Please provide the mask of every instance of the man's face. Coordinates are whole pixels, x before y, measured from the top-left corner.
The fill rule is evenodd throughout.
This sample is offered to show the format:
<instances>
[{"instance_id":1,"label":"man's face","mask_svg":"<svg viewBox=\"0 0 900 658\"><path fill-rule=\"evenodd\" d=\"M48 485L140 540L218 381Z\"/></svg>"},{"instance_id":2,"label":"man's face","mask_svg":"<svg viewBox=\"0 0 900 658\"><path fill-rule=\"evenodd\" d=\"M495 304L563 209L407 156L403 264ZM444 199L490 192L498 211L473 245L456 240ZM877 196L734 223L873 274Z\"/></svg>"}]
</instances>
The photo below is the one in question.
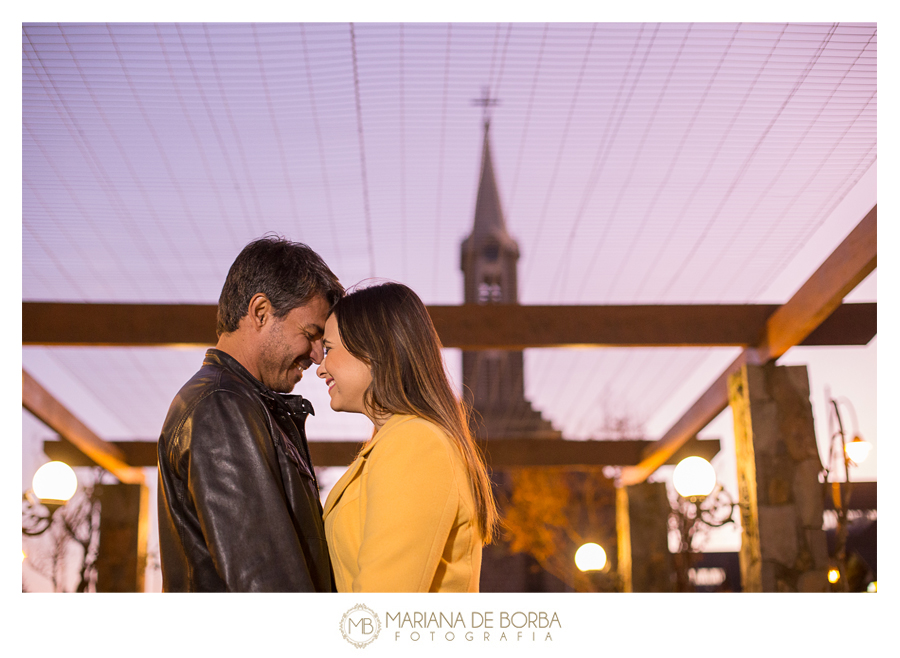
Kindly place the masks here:
<instances>
[{"instance_id":1,"label":"man's face","mask_svg":"<svg viewBox=\"0 0 900 658\"><path fill-rule=\"evenodd\" d=\"M306 304L292 310L282 318L273 318L264 325L260 343L257 363L260 381L271 390L283 393L290 393L302 377L303 371L313 363L319 364L323 357L322 337L329 307L324 297L315 297Z\"/></svg>"}]
</instances>

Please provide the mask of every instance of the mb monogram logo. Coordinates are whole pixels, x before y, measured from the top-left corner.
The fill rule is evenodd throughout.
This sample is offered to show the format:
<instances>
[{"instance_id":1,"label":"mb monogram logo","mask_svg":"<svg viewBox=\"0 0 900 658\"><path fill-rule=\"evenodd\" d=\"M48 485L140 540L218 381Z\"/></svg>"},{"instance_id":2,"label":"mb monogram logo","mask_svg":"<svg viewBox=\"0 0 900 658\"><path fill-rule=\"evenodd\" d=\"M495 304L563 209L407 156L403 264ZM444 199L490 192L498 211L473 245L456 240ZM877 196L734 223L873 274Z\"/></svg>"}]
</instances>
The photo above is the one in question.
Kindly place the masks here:
<instances>
[{"instance_id":1,"label":"mb monogram logo","mask_svg":"<svg viewBox=\"0 0 900 658\"><path fill-rule=\"evenodd\" d=\"M375 640L381 630L381 621L376 613L363 604L357 604L343 615L340 624L340 629L344 639L358 648L363 648Z\"/></svg>"}]
</instances>

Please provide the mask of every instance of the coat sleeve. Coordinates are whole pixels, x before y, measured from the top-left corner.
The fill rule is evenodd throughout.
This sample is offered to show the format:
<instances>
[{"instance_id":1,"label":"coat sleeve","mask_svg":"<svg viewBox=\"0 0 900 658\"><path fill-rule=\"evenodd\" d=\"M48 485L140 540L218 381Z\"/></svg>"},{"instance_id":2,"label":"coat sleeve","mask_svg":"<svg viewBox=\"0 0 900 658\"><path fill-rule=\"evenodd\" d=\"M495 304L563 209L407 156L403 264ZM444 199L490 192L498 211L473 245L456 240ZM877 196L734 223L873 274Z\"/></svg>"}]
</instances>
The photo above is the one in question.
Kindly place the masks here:
<instances>
[{"instance_id":1,"label":"coat sleeve","mask_svg":"<svg viewBox=\"0 0 900 658\"><path fill-rule=\"evenodd\" d=\"M366 479L363 483L366 508L358 560L359 574L352 583L353 592L428 592L456 518L460 498L459 487L450 452L453 448L448 439L428 424L411 422L385 438L370 453Z\"/></svg>"},{"instance_id":2,"label":"coat sleeve","mask_svg":"<svg viewBox=\"0 0 900 658\"><path fill-rule=\"evenodd\" d=\"M191 436L186 475L188 493L196 510L203 537L215 570L224 581L228 591L315 591L283 488L278 458L264 411L251 400L240 394L219 390L199 402L184 429Z\"/></svg>"}]
</instances>

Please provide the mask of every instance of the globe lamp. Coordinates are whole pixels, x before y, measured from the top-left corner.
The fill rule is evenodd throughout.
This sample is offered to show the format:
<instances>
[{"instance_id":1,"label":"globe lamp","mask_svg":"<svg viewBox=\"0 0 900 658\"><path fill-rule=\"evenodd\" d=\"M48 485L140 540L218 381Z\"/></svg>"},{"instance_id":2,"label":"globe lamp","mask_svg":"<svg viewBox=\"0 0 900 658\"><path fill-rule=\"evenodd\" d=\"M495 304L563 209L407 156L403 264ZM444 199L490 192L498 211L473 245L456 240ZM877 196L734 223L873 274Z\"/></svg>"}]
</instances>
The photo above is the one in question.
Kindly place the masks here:
<instances>
[{"instance_id":1,"label":"globe lamp","mask_svg":"<svg viewBox=\"0 0 900 658\"><path fill-rule=\"evenodd\" d=\"M708 496L716 486L716 476L714 468L708 461L700 457L692 456L684 459L677 465L673 473L673 484L678 494L685 498L702 498Z\"/></svg>"},{"instance_id":2,"label":"globe lamp","mask_svg":"<svg viewBox=\"0 0 900 658\"><path fill-rule=\"evenodd\" d=\"M52 461L40 467L33 477L32 489L36 497L40 499L41 503L49 508L64 505L76 492L78 483L76 475L72 468L63 462L57 461Z\"/></svg>"},{"instance_id":3,"label":"globe lamp","mask_svg":"<svg viewBox=\"0 0 900 658\"><path fill-rule=\"evenodd\" d=\"M595 543L586 543L577 550L575 556L575 564L582 572L602 570L606 566L607 558L606 553L602 547Z\"/></svg>"},{"instance_id":4,"label":"globe lamp","mask_svg":"<svg viewBox=\"0 0 900 658\"><path fill-rule=\"evenodd\" d=\"M854 439L843 447L847 458L852 462L857 465L861 464L867 457L871 449L871 444L863 440L858 434Z\"/></svg>"}]
</instances>

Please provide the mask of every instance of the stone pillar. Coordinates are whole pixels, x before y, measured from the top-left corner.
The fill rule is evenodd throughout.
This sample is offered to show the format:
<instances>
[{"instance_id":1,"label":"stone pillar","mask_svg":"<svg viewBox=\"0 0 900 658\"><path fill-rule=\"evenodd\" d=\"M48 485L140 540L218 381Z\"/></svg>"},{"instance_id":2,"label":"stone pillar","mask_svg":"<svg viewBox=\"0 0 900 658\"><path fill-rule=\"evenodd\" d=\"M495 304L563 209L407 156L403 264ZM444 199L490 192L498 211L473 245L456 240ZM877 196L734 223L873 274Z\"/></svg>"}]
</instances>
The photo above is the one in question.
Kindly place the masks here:
<instances>
[{"instance_id":1,"label":"stone pillar","mask_svg":"<svg viewBox=\"0 0 900 658\"><path fill-rule=\"evenodd\" d=\"M146 566L149 523L148 489L145 485L137 484L98 485L99 497L101 505L99 546L97 564L97 592L144 592L144 574Z\"/></svg>"},{"instance_id":2,"label":"stone pillar","mask_svg":"<svg viewBox=\"0 0 900 658\"><path fill-rule=\"evenodd\" d=\"M616 517L618 552L618 570L623 592L674 592L674 573L673 560L668 547L668 518L670 509L665 482L646 482L635 485L616 489Z\"/></svg>"},{"instance_id":3,"label":"stone pillar","mask_svg":"<svg viewBox=\"0 0 900 658\"><path fill-rule=\"evenodd\" d=\"M806 366L776 366L773 362L763 366L747 365L729 378L729 401L734 417L738 488L741 506L742 538L740 557L743 592L827 592L828 553L823 523L823 485L817 478L822 469L816 442Z\"/></svg>"}]
</instances>

